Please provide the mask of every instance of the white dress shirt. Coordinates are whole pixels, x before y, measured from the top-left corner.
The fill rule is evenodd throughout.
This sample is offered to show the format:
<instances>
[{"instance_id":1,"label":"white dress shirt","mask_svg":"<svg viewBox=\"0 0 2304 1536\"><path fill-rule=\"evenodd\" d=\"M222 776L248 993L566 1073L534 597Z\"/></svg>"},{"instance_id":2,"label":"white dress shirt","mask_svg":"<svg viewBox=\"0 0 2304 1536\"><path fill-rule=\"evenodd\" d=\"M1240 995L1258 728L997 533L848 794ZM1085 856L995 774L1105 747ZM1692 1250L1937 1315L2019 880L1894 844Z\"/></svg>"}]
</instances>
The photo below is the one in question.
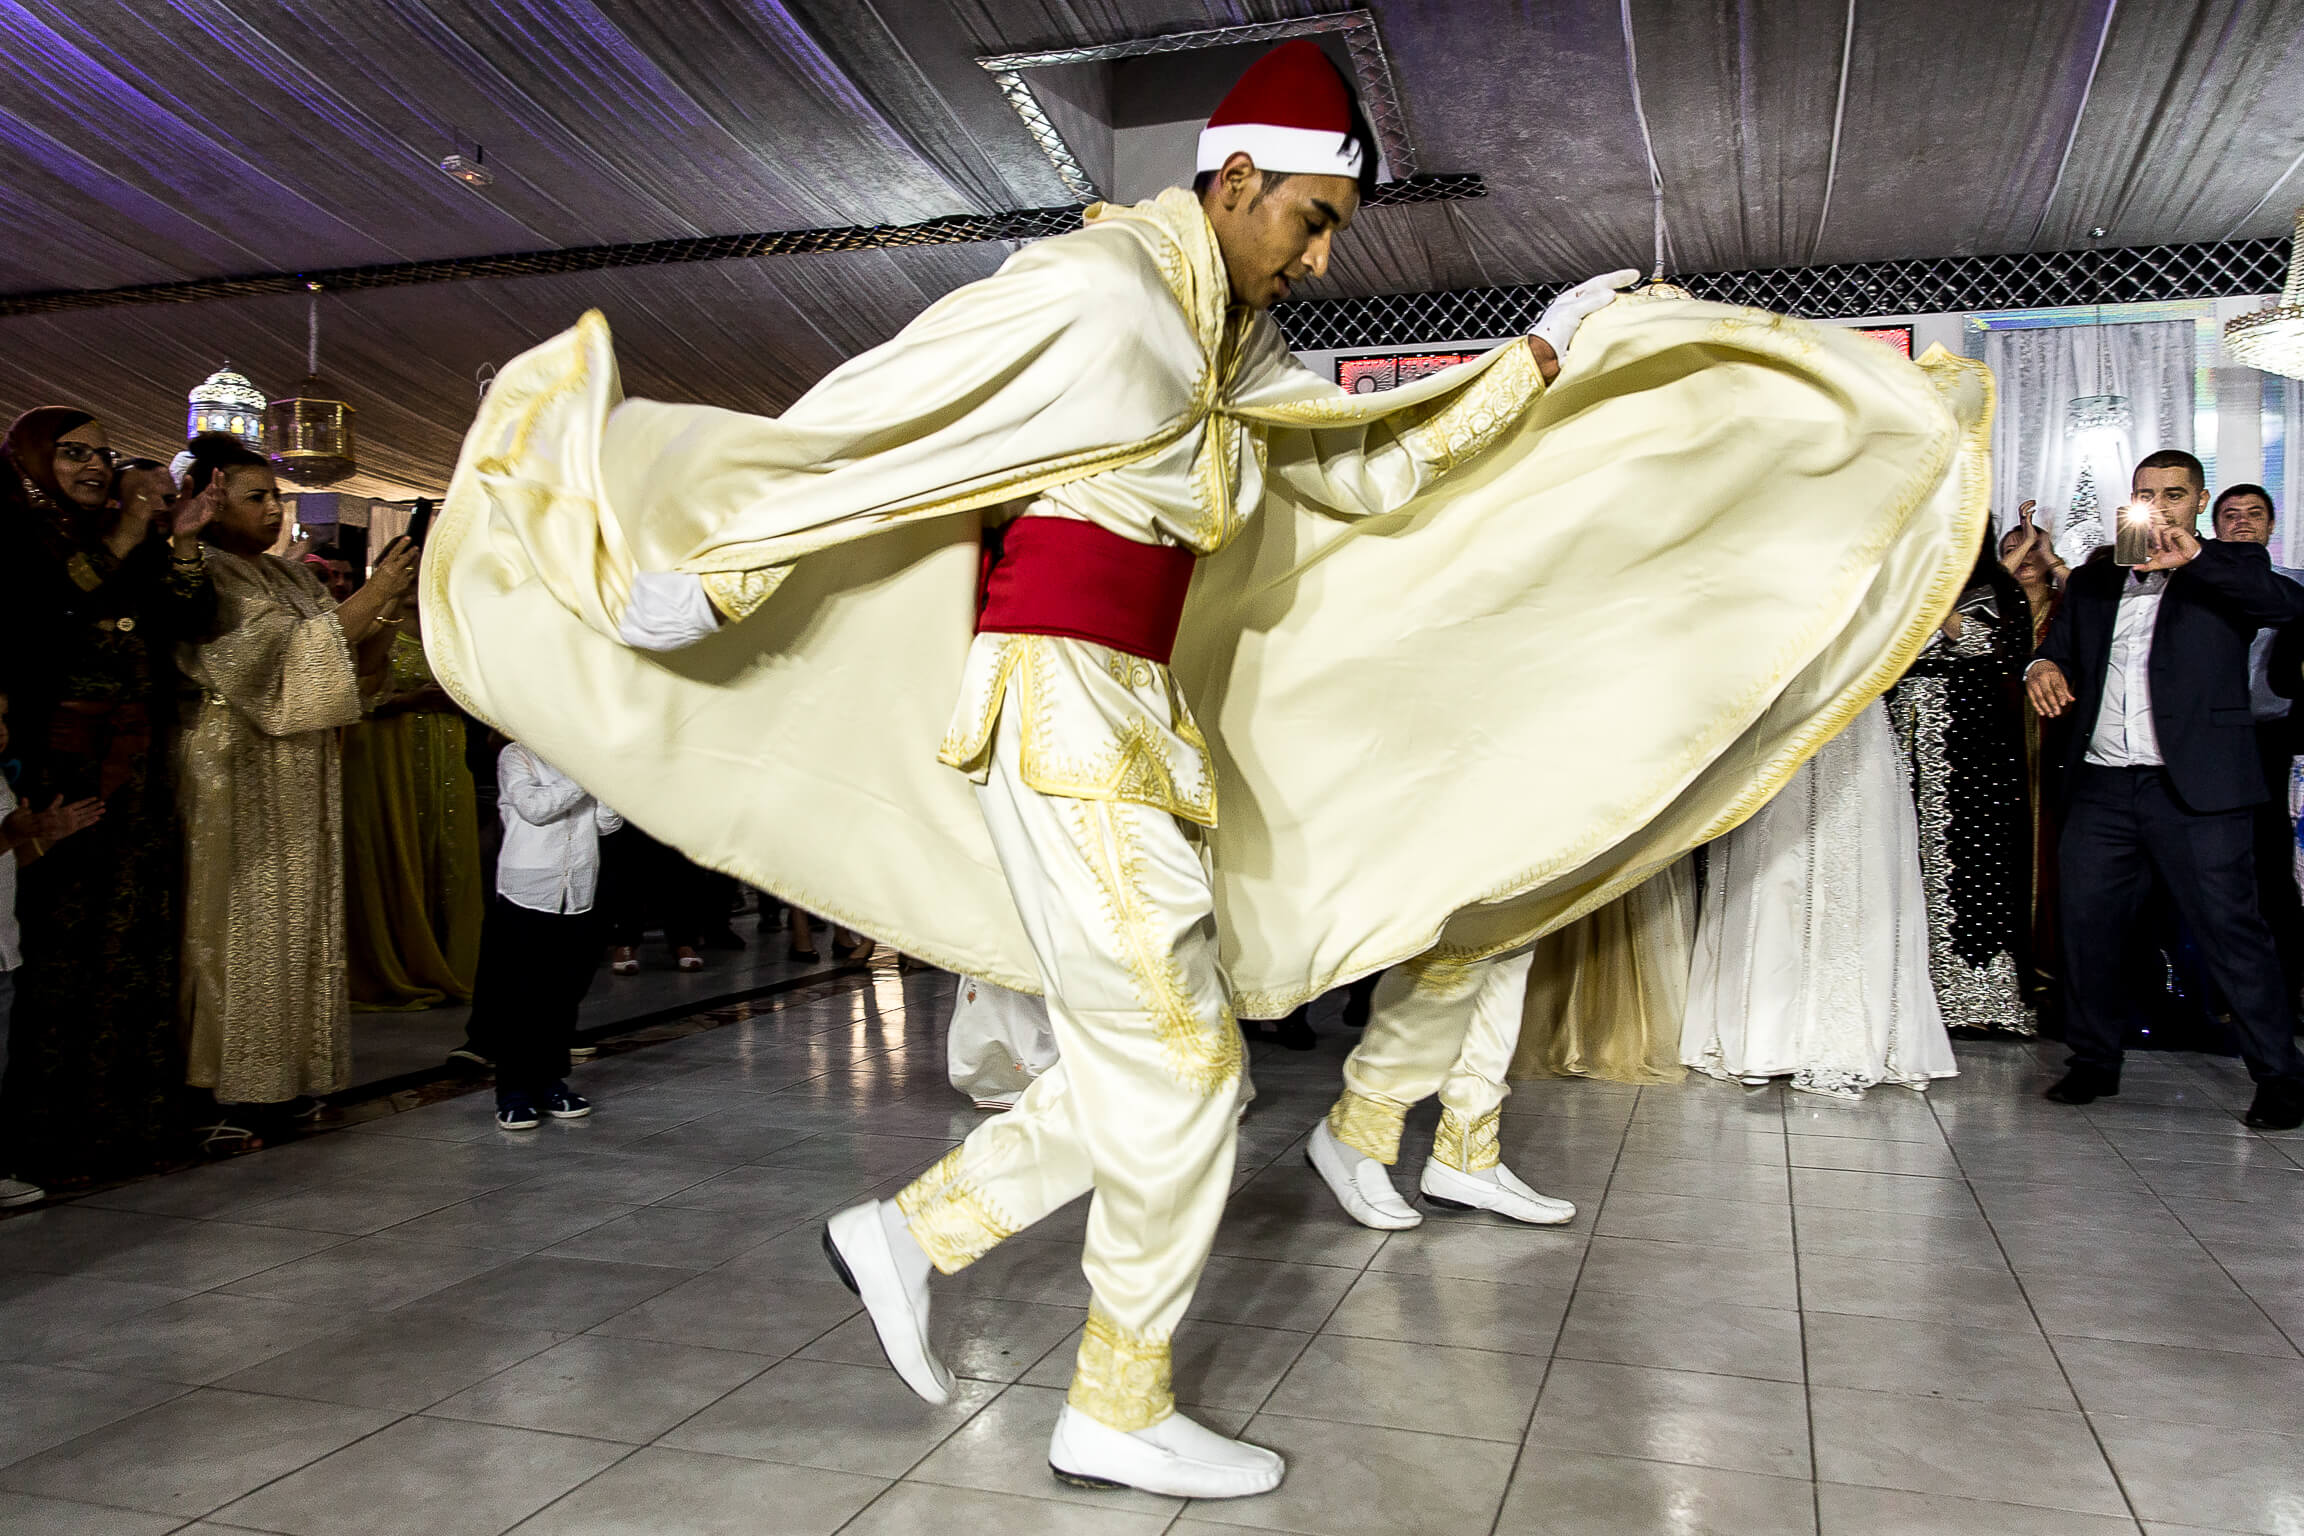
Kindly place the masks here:
<instances>
[{"instance_id":1,"label":"white dress shirt","mask_svg":"<svg viewBox=\"0 0 2304 1536\"><path fill-rule=\"evenodd\" d=\"M2252 717L2259 722L2285 719L2291 712L2291 701L2271 690L2268 671L2269 653L2278 628L2270 627L2260 630L2251 645L2249 667ZM2304 586L2304 571L2274 564L2272 568L2276 575Z\"/></svg>"},{"instance_id":2,"label":"white dress shirt","mask_svg":"<svg viewBox=\"0 0 2304 1536\"><path fill-rule=\"evenodd\" d=\"M599 861L599 837L623 826L620 815L595 801L582 787L517 742L501 752L498 769L504 840L498 863L497 890L504 899L530 910L558 914L578 914L590 911L595 898Z\"/></svg>"},{"instance_id":3,"label":"white dress shirt","mask_svg":"<svg viewBox=\"0 0 2304 1536\"><path fill-rule=\"evenodd\" d=\"M2154 631L2168 572L2139 573L2130 571L2121 592L2100 709L2085 757L2087 763L2112 767L2163 766L2153 718L2149 666Z\"/></svg>"}]
</instances>

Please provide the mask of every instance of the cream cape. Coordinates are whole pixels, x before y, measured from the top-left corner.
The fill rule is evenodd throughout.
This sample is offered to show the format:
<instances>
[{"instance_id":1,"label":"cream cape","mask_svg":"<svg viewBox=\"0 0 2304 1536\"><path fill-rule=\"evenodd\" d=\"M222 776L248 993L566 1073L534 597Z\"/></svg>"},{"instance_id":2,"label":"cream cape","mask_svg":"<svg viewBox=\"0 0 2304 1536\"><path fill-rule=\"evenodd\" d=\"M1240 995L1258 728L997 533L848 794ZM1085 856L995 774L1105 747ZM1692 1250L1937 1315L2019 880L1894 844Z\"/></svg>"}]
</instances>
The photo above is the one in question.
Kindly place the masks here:
<instances>
[{"instance_id":1,"label":"cream cape","mask_svg":"<svg viewBox=\"0 0 2304 1536\"><path fill-rule=\"evenodd\" d=\"M1495 953L1573 919L1746 816L1902 668L1947 611L1982 539L1988 489L1989 374L1936 349L1916 367L1864 338L1758 312L1661 296L1623 300L1586 322L1555 385L1524 417L1479 428L1480 459L1391 515L1339 523L1309 498L1323 460L1360 428L1415 428L1508 351L1377 397L1307 381L1293 399L1227 400L1237 329L1224 321L1222 266L1133 209L1020 253L996 277L948 295L890 343L844 365L781 418L620 399L605 323L595 316L507 366L474 423L425 563L428 647L443 682L470 710L538 749L599 797L689 855L944 967L1036 993L1037 972L964 778L935 760L971 638L980 509L1148 456L1215 416L1248 433L1267 467L1262 510L1198 572L1174 667L1215 748L1223 811L1211 833L1225 961L1243 1015L1275 1014L1343 979L1424 951ZM752 615L681 653L635 653L612 639L635 570L703 572L722 607Z\"/></svg>"}]
</instances>

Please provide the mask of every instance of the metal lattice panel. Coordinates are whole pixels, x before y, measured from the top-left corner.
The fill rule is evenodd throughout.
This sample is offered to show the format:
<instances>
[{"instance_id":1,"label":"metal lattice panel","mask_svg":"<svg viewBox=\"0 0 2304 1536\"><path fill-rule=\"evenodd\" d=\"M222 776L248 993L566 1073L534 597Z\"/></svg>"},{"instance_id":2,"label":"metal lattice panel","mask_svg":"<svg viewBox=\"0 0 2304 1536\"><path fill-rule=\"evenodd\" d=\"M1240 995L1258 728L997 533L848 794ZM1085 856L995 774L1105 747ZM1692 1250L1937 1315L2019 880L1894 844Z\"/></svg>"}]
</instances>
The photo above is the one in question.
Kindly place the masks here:
<instances>
[{"instance_id":1,"label":"metal lattice panel","mask_svg":"<svg viewBox=\"0 0 2304 1536\"><path fill-rule=\"evenodd\" d=\"M1062 206L980 215L953 216L907 225L860 226L686 238L289 273L276 272L97 290L66 290L0 295L0 316L144 304L181 303L318 290L342 291L482 279L564 274L620 268L804 254L997 241L1027 241L1066 233L1081 227L1082 207ZM1482 197L1486 189L1477 174L1417 178L1381 186L1370 204L1412 204Z\"/></svg>"},{"instance_id":2,"label":"metal lattice panel","mask_svg":"<svg viewBox=\"0 0 2304 1536\"><path fill-rule=\"evenodd\" d=\"M1698 297L1824 319L2231 297L2278 291L2287 265L2287 241L2271 238L2231 242L1770 269L1673 277L1671 281ZM1283 303L1272 311L1292 349L1302 351L1409 345L1524 334L1559 289L1531 286Z\"/></svg>"},{"instance_id":3,"label":"metal lattice panel","mask_svg":"<svg viewBox=\"0 0 2304 1536\"><path fill-rule=\"evenodd\" d=\"M1415 178L1415 158L1390 64L1370 13L1357 10L1328 15L1174 33L1110 43L980 57L977 62L992 75L1001 92L1074 195L1090 200L1102 195L1041 106L1024 74L1032 69L1284 40L1322 33L1341 33L1353 67L1362 104L1392 175L1403 182Z\"/></svg>"}]
</instances>

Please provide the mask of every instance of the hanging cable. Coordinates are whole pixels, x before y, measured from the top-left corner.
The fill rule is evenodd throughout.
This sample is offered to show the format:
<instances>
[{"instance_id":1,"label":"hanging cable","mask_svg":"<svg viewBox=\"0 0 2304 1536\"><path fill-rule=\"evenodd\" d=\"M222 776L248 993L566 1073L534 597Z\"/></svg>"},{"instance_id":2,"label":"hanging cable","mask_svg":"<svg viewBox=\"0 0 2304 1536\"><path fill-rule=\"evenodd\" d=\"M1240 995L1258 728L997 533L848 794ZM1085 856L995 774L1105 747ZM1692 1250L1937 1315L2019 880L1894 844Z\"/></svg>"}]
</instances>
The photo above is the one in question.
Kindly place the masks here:
<instances>
[{"instance_id":1,"label":"hanging cable","mask_svg":"<svg viewBox=\"0 0 2304 1536\"><path fill-rule=\"evenodd\" d=\"M1823 200L1816 229L1807 253L1808 263L1814 263L1829 217L1836 179L1852 53L1852 45L1856 16L1856 0L1848 0L1844 23L1843 41Z\"/></svg>"},{"instance_id":2,"label":"hanging cable","mask_svg":"<svg viewBox=\"0 0 2304 1536\"><path fill-rule=\"evenodd\" d=\"M2118 0L2106 0L2104 16L2091 63L2054 178L2026 247L2028 251L2036 247L2063 180L2079 135L2085 114L2117 14Z\"/></svg>"},{"instance_id":3,"label":"hanging cable","mask_svg":"<svg viewBox=\"0 0 2304 1536\"><path fill-rule=\"evenodd\" d=\"M1665 274L1670 243L1665 213L1663 180L1642 98L1630 0L1620 0L1620 11L1632 105L1639 128L1652 190L1654 238L1654 262L1650 280L1660 282Z\"/></svg>"},{"instance_id":4,"label":"hanging cable","mask_svg":"<svg viewBox=\"0 0 2304 1536\"><path fill-rule=\"evenodd\" d=\"M307 284L312 293L308 303L308 347L307 378L318 378L318 346L319 328L318 305L318 284Z\"/></svg>"}]
</instances>

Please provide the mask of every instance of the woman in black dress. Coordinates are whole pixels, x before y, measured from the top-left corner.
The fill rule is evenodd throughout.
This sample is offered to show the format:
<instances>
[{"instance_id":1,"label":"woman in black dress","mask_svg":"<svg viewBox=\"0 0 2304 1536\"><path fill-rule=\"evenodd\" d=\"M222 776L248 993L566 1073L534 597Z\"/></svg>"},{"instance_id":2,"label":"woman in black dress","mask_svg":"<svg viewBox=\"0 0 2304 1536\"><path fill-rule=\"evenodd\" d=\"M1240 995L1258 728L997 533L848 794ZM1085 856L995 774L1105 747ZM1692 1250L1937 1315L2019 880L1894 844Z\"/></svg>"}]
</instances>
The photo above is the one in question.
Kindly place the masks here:
<instances>
[{"instance_id":1,"label":"woman in black dress","mask_svg":"<svg viewBox=\"0 0 2304 1536\"><path fill-rule=\"evenodd\" d=\"M17 976L5 1082L0 1087L0 1164L51 1188L146 1171L177 1149L184 1076L176 1022L180 841L167 751L178 678L171 657L177 640L203 638L216 606L196 535L206 507L177 508L169 472L156 465L117 475L102 424L83 411L46 406L17 419L0 454L0 682L11 698L13 748L21 761L26 804L101 799L103 818L22 871L17 891L24 963Z\"/></svg>"},{"instance_id":2,"label":"woman in black dress","mask_svg":"<svg viewBox=\"0 0 2304 1536\"><path fill-rule=\"evenodd\" d=\"M1920 828L1920 849L1929 925L1930 972L1948 1030L1956 1036L2033 1035L2037 1026L2026 993L2030 912L2031 830L2018 686L2030 653L2030 610L2025 594L2002 564L1989 538L1951 616L1889 696L1889 711L1908 761Z\"/></svg>"}]
</instances>

